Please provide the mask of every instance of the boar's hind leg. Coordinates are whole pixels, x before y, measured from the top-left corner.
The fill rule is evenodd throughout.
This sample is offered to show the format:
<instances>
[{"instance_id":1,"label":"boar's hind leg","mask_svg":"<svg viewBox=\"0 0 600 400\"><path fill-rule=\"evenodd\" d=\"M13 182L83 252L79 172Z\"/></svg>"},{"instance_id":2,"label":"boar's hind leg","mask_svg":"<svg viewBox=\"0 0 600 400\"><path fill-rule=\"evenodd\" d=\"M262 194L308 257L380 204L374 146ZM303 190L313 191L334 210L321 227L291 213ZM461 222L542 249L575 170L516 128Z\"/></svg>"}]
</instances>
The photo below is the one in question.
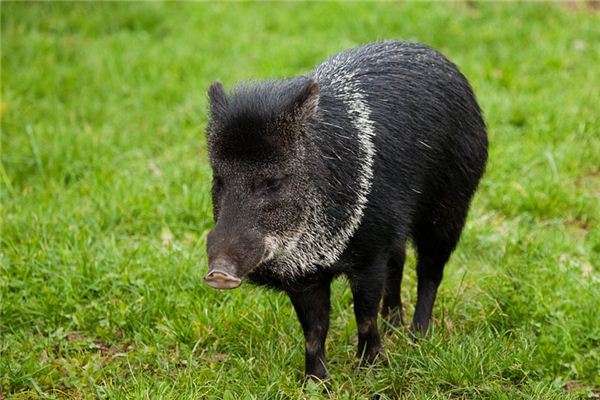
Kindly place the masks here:
<instances>
[{"instance_id":1,"label":"boar's hind leg","mask_svg":"<svg viewBox=\"0 0 600 400\"><path fill-rule=\"evenodd\" d=\"M443 269L458 241L464 223L465 213L455 209L453 213L447 213L435 223L424 223L417 226L414 237L418 256L417 269L417 300L412 325L413 334L425 335L427 333L438 288L443 275Z\"/></svg>"},{"instance_id":2,"label":"boar's hind leg","mask_svg":"<svg viewBox=\"0 0 600 400\"><path fill-rule=\"evenodd\" d=\"M383 318L387 320L389 324L395 327L399 326L400 323L404 324L403 317L403 313L400 290L401 292L401 284L405 259L405 245L403 242L392 255L387 266L387 272L383 297L383 303L381 313Z\"/></svg>"},{"instance_id":3,"label":"boar's hind leg","mask_svg":"<svg viewBox=\"0 0 600 400\"><path fill-rule=\"evenodd\" d=\"M378 312L382 294L385 277L385 264L376 264L366 271L354 271L350 276L350 283L353 295L354 309L358 330L358 348L357 357L369 363L373 363L381 351L381 342L378 330L377 323Z\"/></svg>"},{"instance_id":4,"label":"boar's hind leg","mask_svg":"<svg viewBox=\"0 0 600 400\"><path fill-rule=\"evenodd\" d=\"M326 379L328 376L326 365L325 344L329 323L330 303L330 285L331 279L302 291L292 292L288 293L296 312L302 327L305 339L305 377L311 378Z\"/></svg>"}]
</instances>

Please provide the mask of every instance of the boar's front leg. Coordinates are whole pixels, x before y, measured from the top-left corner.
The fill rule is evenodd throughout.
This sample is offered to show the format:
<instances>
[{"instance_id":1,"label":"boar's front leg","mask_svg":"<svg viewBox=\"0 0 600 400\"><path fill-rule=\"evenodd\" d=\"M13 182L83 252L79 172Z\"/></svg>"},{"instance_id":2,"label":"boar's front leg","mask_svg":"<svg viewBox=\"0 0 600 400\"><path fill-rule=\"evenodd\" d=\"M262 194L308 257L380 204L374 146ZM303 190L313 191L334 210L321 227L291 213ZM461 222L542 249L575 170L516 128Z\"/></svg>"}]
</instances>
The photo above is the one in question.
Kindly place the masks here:
<instances>
[{"instance_id":1,"label":"boar's front leg","mask_svg":"<svg viewBox=\"0 0 600 400\"><path fill-rule=\"evenodd\" d=\"M383 290L385 277L385 267L377 265L372 266L369 270L354 271L350 276L350 282L353 295L354 309L358 331L358 350L357 354L358 358L365 361L370 364L374 362L381 352L382 346L377 324L377 320L380 302Z\"/></svg>"},{"instance_id":2,"label":"boar's front leg","mask_svg":"<svg viewBox=\"0 0 600 400\"><path fill-rule=\"evenodd\" d=\"M305 343L305 377L310 378L326 379L328 376L326 365L325 346L325 342L329 325L330 303L330 279L300 291L288 292L291 300L296 312L304 333Z\"/></svg>"}]
</instances>

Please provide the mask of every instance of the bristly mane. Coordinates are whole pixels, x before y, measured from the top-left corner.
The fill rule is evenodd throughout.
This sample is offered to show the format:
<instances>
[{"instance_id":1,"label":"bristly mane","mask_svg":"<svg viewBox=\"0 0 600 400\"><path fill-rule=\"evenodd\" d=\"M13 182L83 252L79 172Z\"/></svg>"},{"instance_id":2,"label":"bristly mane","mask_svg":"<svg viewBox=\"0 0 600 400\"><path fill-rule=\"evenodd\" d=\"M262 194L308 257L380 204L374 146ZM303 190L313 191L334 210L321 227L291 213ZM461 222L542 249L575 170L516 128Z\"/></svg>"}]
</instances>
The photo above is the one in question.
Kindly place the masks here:
<instances>
[{"instance_id":1,"label":"bristly mane","mask_svg":"<svg viewBox=\"0 0 600 400\"><path fill-rule=\"evenodd\" d=\"M318 83L309 77L301 76L287 80L246 83L238 86L230 95L226 95L219 83L213 85L209 92L211 99L211 119L208 131L209 139L221 158L241 158L248 159L255 158L265 160L276 156L298 138L299 132L316 109L318 102Z\"/></svg>"}]
</instances>

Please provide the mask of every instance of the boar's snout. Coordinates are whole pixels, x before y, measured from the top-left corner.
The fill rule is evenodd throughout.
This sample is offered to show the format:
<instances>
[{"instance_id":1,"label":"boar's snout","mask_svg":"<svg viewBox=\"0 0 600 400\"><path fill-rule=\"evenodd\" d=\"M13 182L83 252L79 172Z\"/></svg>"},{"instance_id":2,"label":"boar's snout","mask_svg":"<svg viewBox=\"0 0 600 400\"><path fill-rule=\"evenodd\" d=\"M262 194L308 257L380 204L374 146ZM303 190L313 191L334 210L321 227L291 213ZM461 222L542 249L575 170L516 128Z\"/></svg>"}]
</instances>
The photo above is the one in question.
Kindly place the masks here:
<instances>
[{"instance_id":1,"label":"boar's snout","mask_svg":"<svg viewBox=\"0 0 600 400\"><path fill-rule=\"evenodd\" d=\"M204 278L204 281L210 286L217 289L230 289L237 288L241 283L241 279L235 275L235 268L225 257L220 257L209 266L210 270Z\"/></svg>"},{"instance_id":2,"label":"boar's snout","mask_svg":"<svg viewBox=\"0 0 600 400\"><path fill-rule=\"evenodd\" d=\"M203 279L209 286L219 289L232 289L241 286L241 279L256 267L262 261L265 250L264 240L261 235L251 229L236 232L231 230L231 226L227 225L228 230L218 224L214 230L208 234L207 249L209 265L207 274Z\"/></svg>"}]
</instances>

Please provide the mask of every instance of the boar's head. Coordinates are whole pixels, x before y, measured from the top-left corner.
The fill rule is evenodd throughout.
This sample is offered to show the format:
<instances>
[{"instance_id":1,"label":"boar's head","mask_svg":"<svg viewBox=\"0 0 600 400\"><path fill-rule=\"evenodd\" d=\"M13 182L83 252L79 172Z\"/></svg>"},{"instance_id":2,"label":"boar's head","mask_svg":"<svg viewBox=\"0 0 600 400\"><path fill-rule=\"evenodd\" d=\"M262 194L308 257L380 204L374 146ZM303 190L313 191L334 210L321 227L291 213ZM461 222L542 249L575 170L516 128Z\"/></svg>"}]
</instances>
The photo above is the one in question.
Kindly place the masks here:
<instances>
[{"instance_id":1,"label":"boar's head","mask_svg":"<svg viewBox=\"0 0 600 400\"><path fill-rule=\"evenodd\" d=\"M212 196L215 226L208 236L207 247L209 266L205 282L214 288L225 289L239 287L242 278L262 264L294 251L294 240L310 215L311 195L314 191L314 171L320 169L314 165L319 162L309 136L318 113L319 83L305 76L282 82L270 82L241 86L229 95L225 93L221 84L216 82L209 88L210 114L207 135L210 161L213 173Z\"/></svg>"}]
</instances>

